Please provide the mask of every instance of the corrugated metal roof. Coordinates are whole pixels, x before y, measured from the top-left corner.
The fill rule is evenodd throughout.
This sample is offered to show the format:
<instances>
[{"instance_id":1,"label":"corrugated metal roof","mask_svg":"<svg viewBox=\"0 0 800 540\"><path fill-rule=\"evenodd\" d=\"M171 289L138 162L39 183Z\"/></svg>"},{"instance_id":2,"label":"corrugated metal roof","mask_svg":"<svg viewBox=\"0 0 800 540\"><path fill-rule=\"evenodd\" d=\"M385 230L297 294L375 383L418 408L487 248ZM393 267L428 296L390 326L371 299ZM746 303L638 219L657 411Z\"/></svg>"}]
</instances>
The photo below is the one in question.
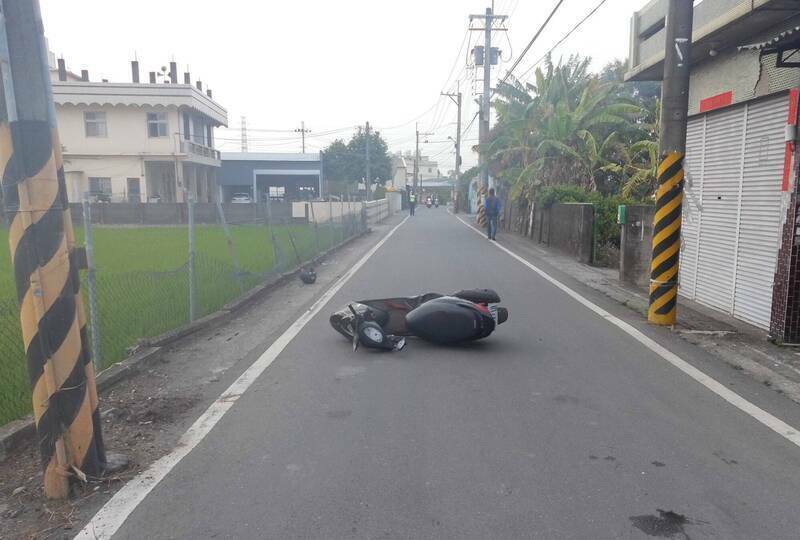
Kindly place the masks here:
<instances>
[{"instance_id":1,"label":"corrugated metal roof","mask_svg":"<svg viewBox=\"0 0 800 540\"><path fill-rule=\"evenodd\" d=\"M800 26L796 26L778 34L770 39L759 43L744 45L738 47L738 51L749 50L751 51L756 50L762 50L771 48L791 39L800 39Z\"/></svg>"},{"instance_id":2,"label":"corrugated metal roof","mask_svg":"<svg viewBox=\"0 0 800 540\"><path fill-rule=\"evenodd\" d=\"M223 161L265 161L300 162L315 162L320 160L320 153L272 153L250 152L245 153L239 152L222 152L221 157Z\"/></svg>"}]
</instances>

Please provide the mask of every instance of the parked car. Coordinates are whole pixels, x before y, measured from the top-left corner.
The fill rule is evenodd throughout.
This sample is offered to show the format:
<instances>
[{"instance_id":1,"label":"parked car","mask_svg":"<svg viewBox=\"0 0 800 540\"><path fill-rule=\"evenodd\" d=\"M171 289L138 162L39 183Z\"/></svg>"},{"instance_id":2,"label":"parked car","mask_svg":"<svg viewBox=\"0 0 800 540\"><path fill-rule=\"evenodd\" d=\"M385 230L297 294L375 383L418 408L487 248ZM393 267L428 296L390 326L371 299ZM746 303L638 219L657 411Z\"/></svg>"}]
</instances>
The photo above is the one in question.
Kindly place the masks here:
<instances>
[{"instance_id":1,"label":"parked car","mask_svg":"<svg viewBox=\"0 0 800 540\"><path fill-rule=\"evenodd\" d=\"M97 203L111 203L111 194L106 192L102 192L98 191L99 192L90 192L90 201Z\"/></svg>"},{"instance_id":2,"label":"parked car","mask_svg":"<svg viewBox=\"0 0 800 540\"><path fill-rule=\"evenodd\" d=\"M246 193L235 193L230 201L233 203L237 203L246 204L253 203L250 195Z\"/></svg>"}]
</instances>

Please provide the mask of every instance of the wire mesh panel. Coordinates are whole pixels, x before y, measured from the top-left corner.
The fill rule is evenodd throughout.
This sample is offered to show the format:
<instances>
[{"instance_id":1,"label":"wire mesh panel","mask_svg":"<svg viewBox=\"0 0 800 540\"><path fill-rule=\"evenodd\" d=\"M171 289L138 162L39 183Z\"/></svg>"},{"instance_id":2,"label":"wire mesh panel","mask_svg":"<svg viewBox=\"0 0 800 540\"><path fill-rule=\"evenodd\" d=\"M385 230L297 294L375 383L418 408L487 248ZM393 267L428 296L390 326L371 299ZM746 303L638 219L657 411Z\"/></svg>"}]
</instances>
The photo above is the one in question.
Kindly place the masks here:
<instances>
[{"instance_id":1,"label":"wire mesh panel","mask_svg":"<svg viewBox=\"0 0 800 540\"><path fill-rule=\"evenodd\" d=\"M31 395L28 377L26 359L22 342L17 301L13 298L0 300L0 369L3 373L0 377L0 425L31 412Z\"/></svg>"},{"instance_id":2,"label":"wire mesh panel","mask_svg":"<svg viewBox=\"0 0 800 540\"><path fill-rule=\"evenodd\" d=\"M104 369L123 359L138 342L178 328L189 322L189 296L188 237L186 225L159 226L93 227L99 337ZM364 230L360 203L333 214L331 221L317 224L285 217L271 219L264 207L237 221L226 219L228 236L221 224L195 226L194 235L195 240L196 318L215 312L275 274L291 270ZM19 313L9 254L0 249L0 426L31 411L30 390L19 322ZM84 298L86 294L85 274L82 278ZM82 231L77 230L79 243L83 241ZM7 236L6 229L0 229L0 236Z\"/></svg>"},{"instance_id":3,"label":"wire mesh panel","mask_svg":"<svg viewBox=\"0 0 800 540\"><path fill-rule=\"evenodd\" d=\"M181 326L189 322L188 297L188 267L184 264L172 271L97 272L97 301L100 342L103 353L103 367L107 367L125 358L128 354L128 349L136 344L139 339L158 335Z\"/></svg>"}]
</instances>

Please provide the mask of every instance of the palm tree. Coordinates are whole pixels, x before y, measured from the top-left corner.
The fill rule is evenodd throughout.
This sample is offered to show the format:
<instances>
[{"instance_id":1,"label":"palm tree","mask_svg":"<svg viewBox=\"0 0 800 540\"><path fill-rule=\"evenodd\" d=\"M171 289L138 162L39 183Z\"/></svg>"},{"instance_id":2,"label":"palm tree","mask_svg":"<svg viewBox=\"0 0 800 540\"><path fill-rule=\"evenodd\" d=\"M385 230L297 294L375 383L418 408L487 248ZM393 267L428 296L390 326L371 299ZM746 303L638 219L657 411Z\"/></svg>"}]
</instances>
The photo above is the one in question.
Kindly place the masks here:
<instances>
[{"instance_id":1,"label":"palm tree","mask_svg":"<svg viewBox=\"0 0 800 540\"><path fill-rule=\"evenodd\" d=\"M656 187L657 175L659 143L657 139L660 127L660 118L661 108L660 101L656 100L653 113L654 123L641 127L648 137L635 142L626 148L622 147L622 162L611 169L623 178L621 192L624 197L647 197L652 195Z\"/></svg>"},{"instance_id":2,"label":"palm tree","mask_svg":"<svg viewBox=\"0 0 800 540\"><path fill-rule=\"evenodd\" d=\"M499 122L490 135L490 142L481 147L497 176L509 184L512 197L531 199L538 186L577 184L589 190L597 189L599 180L605 184L616 175L637 176L632 166L645 161L638 154L646 144L630 148L638 153L626 152L622 145L631 133L641 133L638 124L646 111L619 92L620 84L588 73L589 60L574 56L555 66L548 57L543 67L536 70L531 84L512 79L498 88L499 99L495 103ZM620 137L620 130L627 135Z\"/></svg>"}]
</instances>

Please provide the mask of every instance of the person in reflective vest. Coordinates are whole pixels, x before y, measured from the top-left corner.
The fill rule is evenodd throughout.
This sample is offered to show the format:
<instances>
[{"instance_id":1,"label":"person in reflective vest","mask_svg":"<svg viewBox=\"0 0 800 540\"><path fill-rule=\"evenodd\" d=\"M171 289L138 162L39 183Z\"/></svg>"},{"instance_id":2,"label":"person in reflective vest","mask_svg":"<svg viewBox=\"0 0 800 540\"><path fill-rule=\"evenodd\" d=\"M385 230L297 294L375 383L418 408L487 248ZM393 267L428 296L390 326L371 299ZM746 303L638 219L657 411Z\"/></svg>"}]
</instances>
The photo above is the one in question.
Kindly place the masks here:
<instances>
[{"instance_id":1,"label":"person in reflective vest","mask_svg":"<svg viewBox=\"0 0 800 540\"><path fill-rule=\"evenodd\" d=\"M411 216L415 215L415 209L417 201L417 199L416 195L412 190L409 194L409 208L410 214Z\"/></svg>"}]
</instances>

